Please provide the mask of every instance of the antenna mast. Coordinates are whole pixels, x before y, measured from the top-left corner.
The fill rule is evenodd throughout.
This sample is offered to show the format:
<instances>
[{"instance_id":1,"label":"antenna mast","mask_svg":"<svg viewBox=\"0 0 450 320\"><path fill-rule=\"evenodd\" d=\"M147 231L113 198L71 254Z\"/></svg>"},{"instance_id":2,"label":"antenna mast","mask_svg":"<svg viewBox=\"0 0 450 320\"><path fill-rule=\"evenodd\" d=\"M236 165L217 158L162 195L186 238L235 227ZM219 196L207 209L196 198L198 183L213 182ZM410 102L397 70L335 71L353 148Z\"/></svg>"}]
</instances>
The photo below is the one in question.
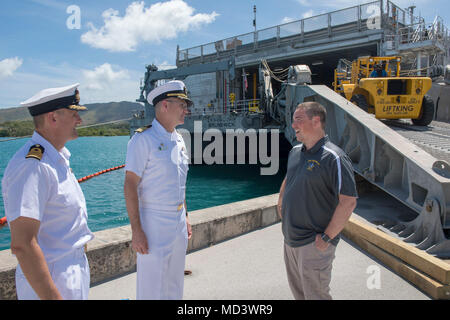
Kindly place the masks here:
<instances>
[{"instance_id":1,"label":"antenna mast","mask_svg":"<svg viewBox=\"0 0 450 320\"><path fill-rule=\"evenodd\" d=\"M254 5L253 9L254 15L253 25L254 27L256 33L256 5Z\"/></svg>"}]
</instances>

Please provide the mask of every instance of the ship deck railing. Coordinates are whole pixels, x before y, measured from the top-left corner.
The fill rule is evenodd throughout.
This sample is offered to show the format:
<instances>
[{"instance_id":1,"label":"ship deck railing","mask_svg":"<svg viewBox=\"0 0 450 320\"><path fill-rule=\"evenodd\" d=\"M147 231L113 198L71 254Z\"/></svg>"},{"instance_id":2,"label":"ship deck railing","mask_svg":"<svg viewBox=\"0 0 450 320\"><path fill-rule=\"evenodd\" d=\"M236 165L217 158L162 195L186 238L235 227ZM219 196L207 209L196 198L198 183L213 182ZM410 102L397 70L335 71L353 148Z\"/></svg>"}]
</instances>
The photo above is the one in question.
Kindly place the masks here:
<instances>
[{"instance_id":1,"label":"ship deck railing","mask_svg":"<svg viewBox=\"0 0 450 320\"><path fill-rule=\"evenodd\" d=\"M390 1L380 0L363 4L290 22L267 28L243 34L197 46L180 50L177 46L177 67L186 66L192 64L209 62L229 57L251 53L260 50L288 45L297 41L301 43L322 38L355 32L362 32L370 29L391 30L392 34L398 29L423 21L410 13L400 8Z\"/></svg>"},{"instance_id":2,"label":"ship deck railing","mask_svg":"<svg viewBox=\"0 0 450 320\"><path fill-rule=\"evenodd\" d=\"M401 28L394 34L385 35L385 42L389 43L389 50L400 50L402 45L419 44L431 41L445 48L450 47L450 32L449 28L445 26L441 17L437 16L433 23L426 23L423 21L412 24L406 27Z\"/></svg>"},{"instance_id":3,"label":"ship deck railing","mask_svg":"<svg viewBox=\"0 0 450 320\"><path fill-rule=\"evenodd\" d=\"M264 112L260 107L260 100L256 99L247 99L243 100L238 100L233 102L227 103L225 107L220 110L207 108L201 109L197 108L190 111L189 116L202 116L217 115L221 115L230 113L235 114L259 114Z\"/></svg>"}]
</instances>

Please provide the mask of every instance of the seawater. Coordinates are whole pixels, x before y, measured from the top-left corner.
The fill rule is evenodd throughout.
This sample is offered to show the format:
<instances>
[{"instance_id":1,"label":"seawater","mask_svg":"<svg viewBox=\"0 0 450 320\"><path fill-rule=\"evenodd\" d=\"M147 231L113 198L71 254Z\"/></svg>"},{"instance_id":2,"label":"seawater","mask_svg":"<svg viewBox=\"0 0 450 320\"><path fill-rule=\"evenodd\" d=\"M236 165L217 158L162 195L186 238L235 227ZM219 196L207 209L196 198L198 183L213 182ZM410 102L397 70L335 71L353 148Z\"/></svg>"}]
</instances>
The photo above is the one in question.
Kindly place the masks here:
<instances>
[{"instance_id":1,"label":"seawater","mask_svg":"<svg viewBox=\"0 0 450 320\"><path fill-rule=\"evenodd\" d=\"M256 165L190 165L187 181L186 199L188 210L191 211L276 193L278 192L286 171L285 162L280 160L280 168L276 175L268 176L260 175L260 167ZM124 168L100 175L80 184L86 199L89 219L87 223L93 232L125 225L129 223L123 194ZM73 141L68 142L66 146L72 154L70 161L73 172L78 179L102 170L125 164L127 144L129 140L129 136L118 136L116 137L81 137ZM10 159L18 149L26 143L28 139L19 139L0 142L0 181ZM0 230L0 251L10 247L10 229L6 227ZM0 217L5 217L3 199L0 193Z\"/></svg>"}]
</instances>

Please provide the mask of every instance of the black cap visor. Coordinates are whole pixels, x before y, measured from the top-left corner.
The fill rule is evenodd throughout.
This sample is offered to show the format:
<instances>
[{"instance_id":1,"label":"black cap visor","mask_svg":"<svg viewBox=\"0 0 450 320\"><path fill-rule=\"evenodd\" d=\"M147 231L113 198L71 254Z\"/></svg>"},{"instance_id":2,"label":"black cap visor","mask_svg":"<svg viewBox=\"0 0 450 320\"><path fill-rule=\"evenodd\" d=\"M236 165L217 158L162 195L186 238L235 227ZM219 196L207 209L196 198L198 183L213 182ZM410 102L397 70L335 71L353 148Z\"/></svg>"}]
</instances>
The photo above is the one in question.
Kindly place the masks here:
<instances>
[{"instance_id":1,"label":"black cap visor","mask_svg":"<svg viewBox=\"0 0 450 320\"><path fill-rule=\"evenodd\" d=\"M28 107L29 113L30 111L31 116L35 116L49 112L54 111L58 109L65 108L78 111L84 111L88 109L84 106L78 105L79 99L80 98L75 95L61 98L53 100L40 104L34 106Z\"/></svg>"},{"instance_id":2,"label":"black cap visor","mask_svg":"<svg viewBox=\"0 0 450 320\"><path fill-rule=\"evenodd\" d=\"M194 103L189 98L184 91L168 91L170 92L166 92L158 96L153 99L153 104L154 106L159 102L165 99L170 98L172 97L181 99L186 101L189 108Z\"/></svg>"}]
</instances>

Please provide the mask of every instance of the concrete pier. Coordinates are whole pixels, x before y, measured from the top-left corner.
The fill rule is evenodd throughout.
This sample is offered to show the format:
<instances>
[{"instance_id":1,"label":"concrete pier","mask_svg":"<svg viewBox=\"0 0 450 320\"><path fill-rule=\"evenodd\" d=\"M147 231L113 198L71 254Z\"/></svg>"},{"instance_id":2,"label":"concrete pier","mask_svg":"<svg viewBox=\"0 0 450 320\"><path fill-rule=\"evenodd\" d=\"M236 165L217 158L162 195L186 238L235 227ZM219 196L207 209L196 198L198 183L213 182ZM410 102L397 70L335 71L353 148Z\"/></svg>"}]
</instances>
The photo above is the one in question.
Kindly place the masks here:
<instances>
[{"instance_id":1,"label":"concrete pier","mask_svg":"<svg viewBox=\"0 0 450 320\"><path fill-rule=\"evenodd\" d=\"M280 222L272 225L188 254L186 262L186 268L192 271L191 275L185 277L184 300L293 300L287 280L283 257L283 240ZM343 239L339 244L336 253L336 258L333 264L332 279L330 286L330 293L335 300L427 300L431 298L390 270L371 256L364 253L350 241ZM136 296L136 272L128 274L91 287L89 300L116 300L127 299L134 300Z\"/></svg>"},{"instance_id":2,"label":"concrete pier","mask_svg":"<svg viewBox=\"0 0 450 320\"><path fill-rule=\"evenodd\" d=\"M193 235L188 244L188 252L204 248L259 228L267 226L279 221L275 209L278 194L267 196L220 206L190 212L190 220L192 227ZM91 273L91 284L93 285L135 270L136 266L136 255L131 246L131 227L126 226L95 232L95 239L89 243L87 252ZM17 265L17 261L10 250L2 250L0 254L0 299L16 299L15 284L15 269Z\"/></svg>"},{"instance_id":3,"label":"concrete pier","mask_svg":"<svg viewBox=\"0 0 450 320\"><path fill-rule=\"evenodd\" d=\"M281 232L281 226L275 210L278 194L257 198L190 212L193 235L189 243L186 267L194 272L185 278L185 299L292 299L286 278L282 253L283 238ZM332 275L331 293L335 299L433 299L433 291L426 287L417 286L410 278L403 276L374 256L363 251L352 241L344 237L338 246ZM131 234L129 226L95 232L96 239L89 243L87 253L91 270L91 284L90 299L108 300L113 299L135 299L135 254L131 248ZM381 192L361 193L354 216L362 221L372 212L380 210L386 213L399 211L399 202ZM8 249L0 252L0 299L16 299L14 276L17 261ZM449 287L440 285L439 290Z\"/></svg>"}]
</instances>

